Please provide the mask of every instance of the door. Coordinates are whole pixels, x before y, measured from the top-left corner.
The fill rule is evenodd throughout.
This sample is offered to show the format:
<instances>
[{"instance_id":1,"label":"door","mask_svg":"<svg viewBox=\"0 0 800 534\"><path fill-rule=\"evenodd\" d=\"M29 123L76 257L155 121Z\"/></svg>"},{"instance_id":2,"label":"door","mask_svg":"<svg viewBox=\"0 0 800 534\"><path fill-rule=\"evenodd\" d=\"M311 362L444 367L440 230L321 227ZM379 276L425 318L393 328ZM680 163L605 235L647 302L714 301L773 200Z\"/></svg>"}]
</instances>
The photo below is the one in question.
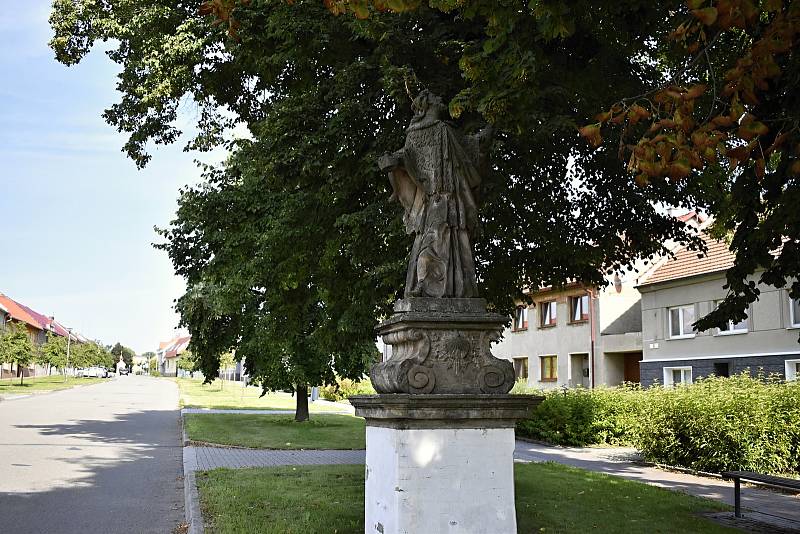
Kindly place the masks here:
<instances>
[{"instance_id":1,"label":"door","mask_svg":"<svg viewBox=\"0 0 800 534\"><path fill-rule=\"evenodd\" d=\"M640 383L640 367L639 363L642 358L642 352L637 353L624 354L624 382Z\"/></svg>"}]
</instances>

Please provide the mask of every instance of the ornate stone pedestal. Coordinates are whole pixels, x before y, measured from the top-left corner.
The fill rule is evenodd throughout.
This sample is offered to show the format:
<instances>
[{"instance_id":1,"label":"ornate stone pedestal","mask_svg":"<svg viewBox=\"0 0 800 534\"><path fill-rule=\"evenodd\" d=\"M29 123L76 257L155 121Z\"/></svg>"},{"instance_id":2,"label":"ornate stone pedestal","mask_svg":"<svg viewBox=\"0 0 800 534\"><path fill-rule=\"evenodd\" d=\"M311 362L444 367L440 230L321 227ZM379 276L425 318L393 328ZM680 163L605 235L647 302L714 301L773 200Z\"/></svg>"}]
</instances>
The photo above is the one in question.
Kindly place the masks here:
<instances>
[{"instance_id":1,"label":"ornate stone pedestal","mask_svg":"<svg viewBox=\"0 0 800 534\"><path fill-rule=\"evenodd\" d=\"M383 394L385 395L349 397L358 415L366 418L367 430L365 532L372 534L435 534L439 533L516 534L513 464L515 420L526 417L541 398L527 395L478 394Z\"/></svg>"},{"instance_id":2,"label":"ornate stone pedestal","mask_svg":"<svg viewBox=\"0 0 800 534\"><path fill-rule=\"evenodd\" d=\"M512 362L495 358L490 351L491 342L499 338L506 321L504 316L486 312L486 300L475 298L407 298L395 303L395 314L378 326L377 332L392 349L391 359L371 367L370 376L373 385L378 393L466 393L470 394L507 393L513 386L515 377Z\"/></svg>"},{"instance_id":3,"label":"ornate stone pedestal","mask_svg":"<svg viewBox=\"0 0 800 534\"><path fill-rule=\"evenodd\" d=\"M514 425L516 420L527 416L541 398L532 396L507 394L515 382L512 362L495 358L490 351L490 343L499 337L507 318L486 311L484 299L426 298L409 298L396 302L394 315L379 325L377 332L392 349L391 358L371 368L370 377L380 395L349 397L358 415L366 419L367 452L365 514L365 532L387 534L479 533L494 534L516 534L513 467Z\"/></svg>"}]
</instances>

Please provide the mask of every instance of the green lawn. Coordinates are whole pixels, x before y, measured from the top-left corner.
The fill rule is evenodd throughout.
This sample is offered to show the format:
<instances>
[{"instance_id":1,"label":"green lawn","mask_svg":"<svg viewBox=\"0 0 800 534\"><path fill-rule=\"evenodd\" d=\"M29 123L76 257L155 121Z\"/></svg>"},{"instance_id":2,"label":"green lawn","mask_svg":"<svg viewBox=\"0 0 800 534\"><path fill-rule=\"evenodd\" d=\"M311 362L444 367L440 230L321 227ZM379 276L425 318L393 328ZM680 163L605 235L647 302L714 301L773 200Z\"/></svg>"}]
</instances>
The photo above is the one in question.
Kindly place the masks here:
<instances>
[{"instance_id":1,"label":"green lawn","mask_svg":"<svg viewBox=\"0 0 800 534\"><path fill-rule=\"evenodd\" d=\"M184 378L174 379L179 386L181 397L181 406L188 407L226 409L253 409L294 411L296 404L296 398L286 393L270 393L261 397L261 389L253 387L244 388L240 382L216 380L210 384L204 384L199 380ZM310 413L339 411L346 410L345 406L340 407L326 404L309 402Z\"/></svg>"},{"instance_id":2,"label":"green lawn","mask_svg":"<svg viewBox=\"0 0 800 534\"><path fill-rule=\"evenodd\" d=\"M32 393L42 391L52 391L71 388L77 385L82 385L100 382L107 379L93 378L79 378L71 377L65 382L63 376L53 375L52 376L24 378L23 384L21 387L19 378L15 378L11 379L7 378L0 380L0 395L9 394L21 394Z\"/></svg>"},{"instance_id":3,"label":"green lawn","mask_svg":"<svg viewBox=\"0 0 800 534\"><path fill-rule=\"evenodd\" d=\"M185 426L188 438L193 441L257 448L279 449L365 449L365 424L363 419L347 415L312 415L308 421L298 423L289 415L207 414L186 414L185 419Z\"/></svg>"},{"instance_id":4,"label":"green lawn","mask_svg":"<svg viewBox=\"0 0 800 534\"><path fill-rule=\"evenodd\" d=\"M515 464L518 532L595 533L733 533L739 531L726 528L696 515L700 512L727 509L724 505L631 481L556 464ZM198 474L197 480L207 532L215 534L240 534L251 533L298 534L363 533L364 466L299 466L293 467L241 469L220 469Z\"/></svg>"}]
</instances>

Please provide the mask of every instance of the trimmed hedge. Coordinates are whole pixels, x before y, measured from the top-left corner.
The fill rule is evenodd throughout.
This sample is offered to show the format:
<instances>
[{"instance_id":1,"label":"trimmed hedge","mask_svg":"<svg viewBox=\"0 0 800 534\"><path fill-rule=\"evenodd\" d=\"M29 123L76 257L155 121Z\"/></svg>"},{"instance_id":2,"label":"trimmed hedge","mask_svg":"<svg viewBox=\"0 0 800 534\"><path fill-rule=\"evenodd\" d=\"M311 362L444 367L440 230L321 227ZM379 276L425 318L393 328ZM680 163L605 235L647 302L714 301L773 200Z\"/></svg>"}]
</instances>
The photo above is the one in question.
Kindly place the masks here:
<instances>
[{"instance_id":1,"label":"trimmed hedge","mask_svg":"<svg viewBox=\"0 0 800 534\"><path fill-rule=\"evenodd\" d=\"M353 395L372 395L377 393L372 386L371 382L368 378L358 382L348 379L338 379L336 385L329 385L320 388L320 396L327 400L336 402L344 400Z\"/></svg>"},{"instance_id":2,"label":"trimmed hedge","mask_svg":"<svg viewBox=\"0 0 800 534\"><path fill-rule=\"evenodd\" d=\"M745 372L730 378L711 377L699 380L691 385L672 388L654 387L646 389L628 386L590 390L580 389L547 392L545 400L537 407L532 418L518 422L517 429L519 435L560 445L579 446L595 444L636 446L649 461L713 472L728 470L748 470L765 473L800 473L800 382L785 383L771 377L752 377ZM519 393L532 391L517 386L514 391Z\"/></svg>"}]
</instances>

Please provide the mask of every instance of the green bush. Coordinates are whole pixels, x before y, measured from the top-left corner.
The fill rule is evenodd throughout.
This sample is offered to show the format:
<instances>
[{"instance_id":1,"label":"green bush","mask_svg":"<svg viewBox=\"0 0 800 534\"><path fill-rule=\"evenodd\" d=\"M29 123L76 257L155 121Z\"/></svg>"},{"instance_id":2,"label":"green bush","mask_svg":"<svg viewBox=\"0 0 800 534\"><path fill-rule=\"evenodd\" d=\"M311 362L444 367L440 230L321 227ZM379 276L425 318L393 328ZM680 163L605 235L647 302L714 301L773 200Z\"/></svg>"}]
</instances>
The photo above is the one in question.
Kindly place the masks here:
<instances>
[{"instance_id":1,"label":"green bush","mask_svg":"<svg viewBox=\"0 0 800 534\"><path fill-rule=\"evenodd\" d=\"M536 409L530 419L518 422L517 431L519 435L560 445L579 446L594 444L617 445L632 445L638 448L647 460L706 471L747 470L765 473L800 473L800 382L785 383L773 378L761 376L753 377L746 372L730 378L703 378L691 385L672 388L654 387L643 389L633 386L611 388L559 390L545 393L545 399ZM520 385L513 392L528 393L532 391Z\"/></svg>"},{"instance_id":2,"label":"green bush","mask_svg":"<svg viewBox=\"0 0 800 534\"><path fill-rule=\"evenodd\" d=\"M336 402L344 400L353 395L368 395L377 394L372 386L371 382L368 378L357 382L349 379L337 379L336 385L329 385L320 388L320 396L327 400Z\"/></svg>"},{"instance_id":3,"label":"green bush","mask_svg":"<svg viewBox=\"0 0 800 534\"><path fill-rule=\"evenodd\" d=\"M636 445L648 460L706 471L745 470L767 473L800 473L800 384L783 382L762 376L753 378L747 372L730 378L708 377L690 386L670 389L654 388L647 390L647 399L638 424Z\"/></svg>"},{"instance_id":4,"label":"green bush","mask_svg":"<svg viewBox=\"0 0 800 534\"><path fill-rule=\"evenodd\" d=\"M628 445L633 443L634 430L636 426L636 416L642 397L641 390L637 387L625 387L616 388L602 388L591 390L581 388L561 390L552 390L544 393L545 399L535 410L531 418L521 421L517 425L517 431L519 435L560 445L573 446L583 446L593 444Z\"/></svg>"}]
</instances>

